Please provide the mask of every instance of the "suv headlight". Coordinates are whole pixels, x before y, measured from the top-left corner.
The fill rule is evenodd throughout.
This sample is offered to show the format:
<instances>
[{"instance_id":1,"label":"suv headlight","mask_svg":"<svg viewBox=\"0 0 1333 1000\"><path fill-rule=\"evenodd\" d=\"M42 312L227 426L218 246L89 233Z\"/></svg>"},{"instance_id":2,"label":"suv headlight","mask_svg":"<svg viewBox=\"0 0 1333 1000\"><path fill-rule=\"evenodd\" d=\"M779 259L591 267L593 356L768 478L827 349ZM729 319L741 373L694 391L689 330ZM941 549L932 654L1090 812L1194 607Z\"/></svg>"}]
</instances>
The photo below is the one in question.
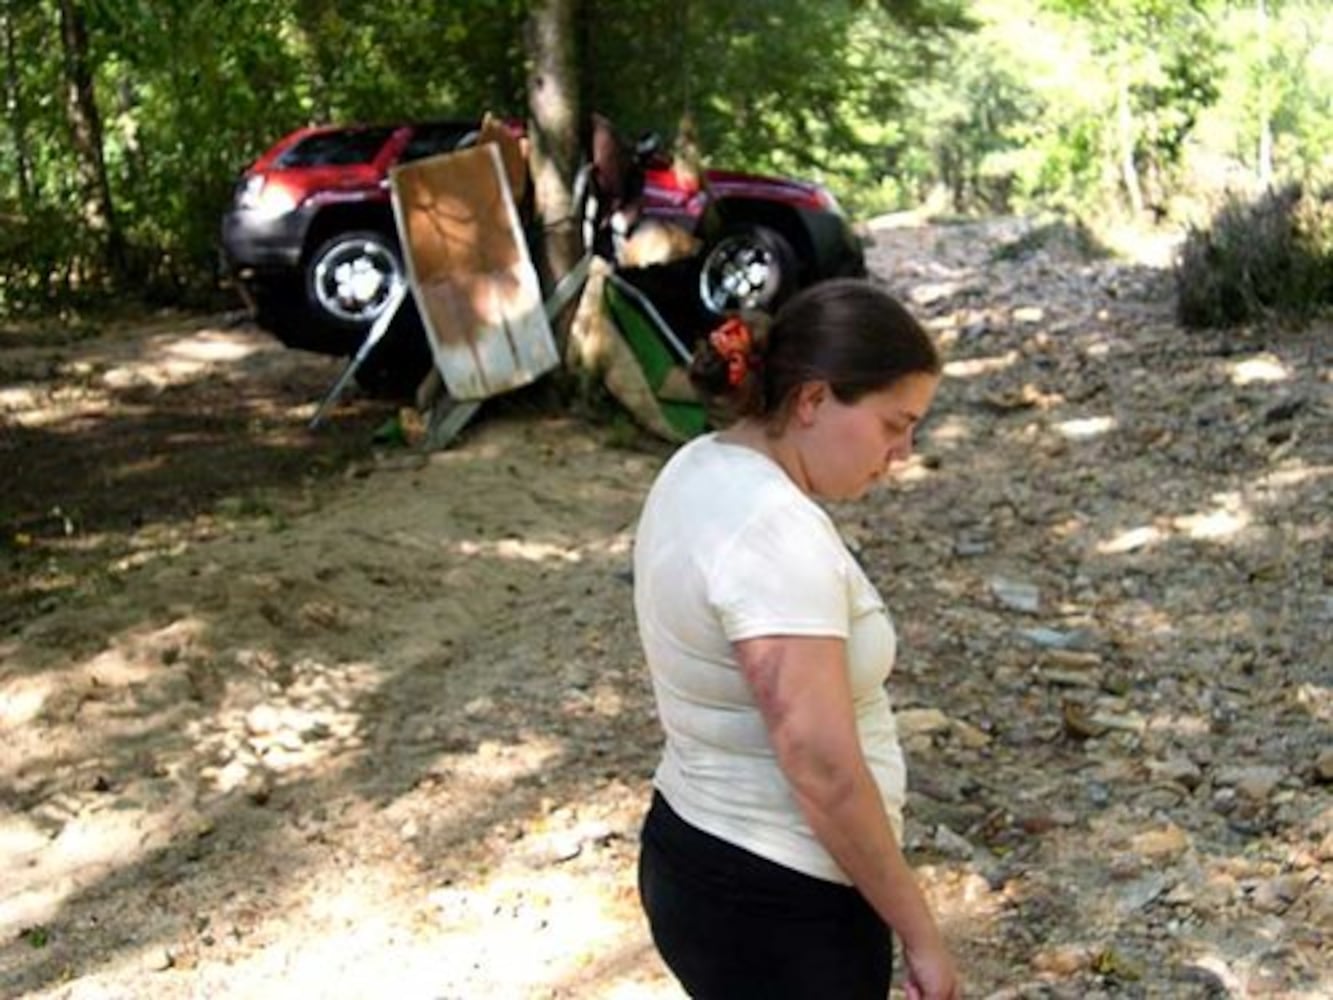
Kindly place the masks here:
<instances>
[{"instance_id":1,"label":"suv headlight","mask_svg":"<svg viewBox=\"0 0 1333 1000\"><path fill-rule=\"evenodd\" d=\"M263 218L276 218L288 213L297 207L297 200L289 190L282 185L269 182L263 175L248 177L242 184L237 197L238 207Z\"/></svg>"}]
</instances>

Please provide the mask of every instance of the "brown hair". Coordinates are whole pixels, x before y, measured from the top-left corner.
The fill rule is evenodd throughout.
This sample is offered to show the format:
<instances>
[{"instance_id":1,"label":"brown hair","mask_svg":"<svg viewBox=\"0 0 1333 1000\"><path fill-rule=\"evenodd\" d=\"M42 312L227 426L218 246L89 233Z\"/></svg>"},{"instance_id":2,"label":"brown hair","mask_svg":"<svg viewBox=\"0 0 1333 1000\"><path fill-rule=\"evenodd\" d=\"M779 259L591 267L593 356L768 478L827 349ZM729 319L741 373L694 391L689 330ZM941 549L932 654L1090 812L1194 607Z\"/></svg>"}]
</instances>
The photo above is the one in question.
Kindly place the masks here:
<instances>
[{"instance_id":1,"label":"brown hair","mask_svg":"<svg viewBox=\"0 0 1333 1000\"><path fill-rule=\"evenodd\" d=\"M826 381L836 399L850 405L868 393L890 387L905 376L941 373L941 355L920 323L890 294L864 279L835 279L806 288L783 305L772 319L761 313L744 313L742 319L751 332L752 343L741 378L736 378L736 368L707 336L700 341L690 365L690 380L714 413L722 419L755 418L778 430L784 425L797 390L806 382Z\"/></svg>"}]
</instances>

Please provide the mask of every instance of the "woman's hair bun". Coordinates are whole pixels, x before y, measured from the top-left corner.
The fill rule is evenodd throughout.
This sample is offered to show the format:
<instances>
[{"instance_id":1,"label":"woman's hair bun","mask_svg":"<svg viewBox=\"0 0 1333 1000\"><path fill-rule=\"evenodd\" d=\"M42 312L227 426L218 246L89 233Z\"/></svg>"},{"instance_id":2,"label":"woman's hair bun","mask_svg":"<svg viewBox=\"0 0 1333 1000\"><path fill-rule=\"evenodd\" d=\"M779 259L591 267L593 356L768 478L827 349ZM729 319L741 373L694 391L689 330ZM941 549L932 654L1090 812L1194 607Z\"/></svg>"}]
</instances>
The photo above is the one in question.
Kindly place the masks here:
<instances>
[{"instance_id":1,"label":"woman's hair bun","mask_svg":"<svg viewBox=\"0 0 1333 1000\"><path fill-rule=\"evenodd\" d=\"M728 317L699 339L688 370L691 382L709 408L730 419L763 411L763 368L771 320L767 314L759 311L746 311Z\"/></svg>"}]
</instances>

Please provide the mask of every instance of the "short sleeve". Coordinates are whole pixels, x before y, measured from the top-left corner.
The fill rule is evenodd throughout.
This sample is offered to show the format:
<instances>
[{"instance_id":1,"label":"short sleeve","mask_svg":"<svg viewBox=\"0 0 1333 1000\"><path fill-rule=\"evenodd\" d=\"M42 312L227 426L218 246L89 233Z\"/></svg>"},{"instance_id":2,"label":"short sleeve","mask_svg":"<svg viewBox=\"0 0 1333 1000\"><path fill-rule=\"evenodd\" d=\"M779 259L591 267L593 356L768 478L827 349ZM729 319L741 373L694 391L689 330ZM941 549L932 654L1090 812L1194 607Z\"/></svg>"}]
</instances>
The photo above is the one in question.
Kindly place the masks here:
<instances>
[{"instance_id":1,"label":"short sleeve","mask_svg":"<svg viewBox=\"0 0 1333 1000\"><path fill-rule=\"evenodd\" d=\"M850 612L845 550L832 525L820 510L780 503L757 513L719 550L708 574L708 599L716 611L729 641L768 635L791 635L848 637Z\"/></svg>"}]
</instances>

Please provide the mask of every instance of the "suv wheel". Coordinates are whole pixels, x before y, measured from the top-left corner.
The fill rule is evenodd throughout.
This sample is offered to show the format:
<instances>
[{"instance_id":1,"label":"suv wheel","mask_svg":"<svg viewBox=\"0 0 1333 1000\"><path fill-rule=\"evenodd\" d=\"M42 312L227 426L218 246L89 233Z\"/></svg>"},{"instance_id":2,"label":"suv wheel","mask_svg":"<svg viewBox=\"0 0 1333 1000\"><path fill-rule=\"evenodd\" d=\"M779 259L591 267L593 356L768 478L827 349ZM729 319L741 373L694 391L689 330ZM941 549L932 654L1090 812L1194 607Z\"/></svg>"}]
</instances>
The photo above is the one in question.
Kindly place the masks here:
<instances>
[{"instance_id":1,"label":"suv wheel","mask_svg":"<svg viewBox=\"0 0 1333 1000\"><path fill-rule=\"evenodd\" d=\"M398 251L381 231L365 230L340 234L323 243L310 257L306 265L306 282L309 300L321 316L344 326L363 329L368 327L385 307L393 289L404 281L403 266Z\"/></svg>"},{"instance_id":2,"label":"suv wheel","mask_svg":"<svg viewBox=\"0 0 1333 1000\"><path fill-rule=\"evenodd\" d=\"M699 281L699 294L703 305L714 314L721 315L740 309L772 309L795 290L797 279L796 255L789 242L777 231L758 225L745 225L727 229L708 250L702 264Z\"/></svg>"}]
</instances>

